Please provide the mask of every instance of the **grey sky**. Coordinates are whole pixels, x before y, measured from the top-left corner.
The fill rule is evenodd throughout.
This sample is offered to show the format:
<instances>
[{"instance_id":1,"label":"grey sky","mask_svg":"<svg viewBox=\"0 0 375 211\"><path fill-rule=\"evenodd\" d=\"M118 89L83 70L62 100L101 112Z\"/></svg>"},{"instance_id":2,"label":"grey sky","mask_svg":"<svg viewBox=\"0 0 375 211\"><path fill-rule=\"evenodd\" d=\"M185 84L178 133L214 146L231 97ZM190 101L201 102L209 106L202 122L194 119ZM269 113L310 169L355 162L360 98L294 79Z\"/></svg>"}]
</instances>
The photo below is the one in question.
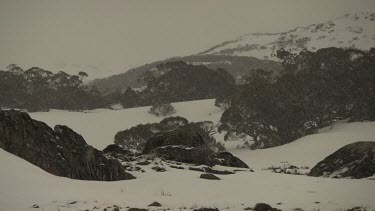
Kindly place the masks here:
<instances>
[{"instance_id":1,"label":"grey sky","mask_svg":"<svg viewBox=\"0 0 375 211\"><path fill-rule=\"evenodd\" d=\"M23 0L0 0L0 67L4 68L7 64L16 63L26 68L37 66L55 71L59 70L57 66L71 68L70 73L77 71L73 68L86 68L91 77L99 77L123 72L132 67L157 60L175 56L182 56L197 53L223 41L229 40L249 32L276 32L285 31L302 25L322 22L345 14L357 11L375 11L375 0L353 0L311 0L307 1L299 0L252 1L216 0L187 0L183 1L173 0L164 1L152 0L148 1L138 0L127 1L113 0L64 0ZM98 67L97 71L92 66Z\"/></svg>"}]
</instances>

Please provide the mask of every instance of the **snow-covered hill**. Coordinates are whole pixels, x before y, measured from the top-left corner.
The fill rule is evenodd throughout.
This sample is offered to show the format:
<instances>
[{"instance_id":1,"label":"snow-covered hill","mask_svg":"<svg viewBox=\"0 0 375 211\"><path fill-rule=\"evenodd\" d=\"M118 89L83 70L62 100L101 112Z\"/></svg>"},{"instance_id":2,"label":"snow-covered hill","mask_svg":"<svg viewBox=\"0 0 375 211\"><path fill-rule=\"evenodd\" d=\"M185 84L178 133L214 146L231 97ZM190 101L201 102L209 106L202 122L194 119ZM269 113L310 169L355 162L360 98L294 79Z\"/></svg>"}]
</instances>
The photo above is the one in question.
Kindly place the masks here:
<instances>
[{"instance_id":1,"label":"snow-covered hill","mask_svg":"<svg viewBox=\"0 0 375 211\"><path fill-rule=\"evenodd\" d=\"M298 52L304 49L315 51L318 49L328 47L354 47L366 50L375 46L375 13L367 12L363 12L361 13L348 14L338 18L322 23L296 28L287 32L279 33L259 33L247 34L231 41L224 42L205 51L199 54L226 55L247 56L262 59L276 59L274 55L278 49L282 48L294 52Z\"/></svg>"},{"instance_id":2,"label":"snow-covered hill","mask_svg":"<svg viewBox=\"0 0 375 211\"><path fill-rule=\"evenodd\" d=\"M276 174L261 169L274 165L287 162L294 165L311 167L331 153L346 144L358 141L375 141L375 122L348 123L342 122L323 129L317 134L304 137L286 145L268 149L251 151L246 149L238 149L234 147L240 142L226 143L232 153L246 162L256 172L238 172L233 175L220 175L221 181L210 181L199 179L199 172L168 168L166 172L155 172L148 166L144 167L145 173L135 173L137 179L124 181L110 182L96 182L75 180L54 176L11 154L0 149L0 210L39 210L30 207L36 203L41 210L104 210L113 210L113 205L117 205L123 208L128 207L145 208L154 201L160 202L164 208L174 210L190 210L204 206L216 207L222 210L243 210L248 207L252 207L259 202L269 203L271 206L286 210L301 208L305 210L330 210L347 209L356 206L365 206L374 210L375 181L367 179L344 179L318 178L299 175ZM58 124L65 124L84 136L88 143L100 148L112 143L114 135L117 131L143 123L160 121L162 119L147 113L148 107L120 110L109 110L103 109L82 113L62 111L56 111L41 113L31 113L32 118L47 122L51 126ZM191 121L211 120L215 122L219 121L222 111L214 105L214 100L202 100L174 104L177 111L176 115L185 117ZM223 134L216 134L217 138L222 140Z\"/></svg>"}]
</instances>

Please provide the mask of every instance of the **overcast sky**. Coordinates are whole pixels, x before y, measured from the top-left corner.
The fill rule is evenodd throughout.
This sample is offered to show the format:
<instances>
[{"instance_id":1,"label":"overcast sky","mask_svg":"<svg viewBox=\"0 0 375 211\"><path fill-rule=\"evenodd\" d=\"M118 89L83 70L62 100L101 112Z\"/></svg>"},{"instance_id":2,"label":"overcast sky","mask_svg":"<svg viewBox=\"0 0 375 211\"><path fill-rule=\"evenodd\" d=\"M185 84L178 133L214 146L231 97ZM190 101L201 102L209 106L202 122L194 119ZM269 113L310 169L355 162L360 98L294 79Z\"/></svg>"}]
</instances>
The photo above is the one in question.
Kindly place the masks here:
<instances>
[{"instance_id":1,"label":"overcast sky","mask_svg":"<svg viewBox=\"0 0 375 211\"><path fill-rule=\"evenodd\" d=\"M124 72L131 67L139 66L145 63L176 56L190 55L206 49L224 41L233 39L245 33L258 32L278 32L290 30L298 26L322 22L349 13L359 11L375 11L375 0L287 0L261 1L209 0L187 0L183 1L173 0L152 0L148 1L138 0L63 0L0 0L0 68L4 69L7 64L15 63L25 68L37 66L54 71L70 69L70 74L81 68L87 71L91 77L100 77Z\"/></svg>"}]
</instances>

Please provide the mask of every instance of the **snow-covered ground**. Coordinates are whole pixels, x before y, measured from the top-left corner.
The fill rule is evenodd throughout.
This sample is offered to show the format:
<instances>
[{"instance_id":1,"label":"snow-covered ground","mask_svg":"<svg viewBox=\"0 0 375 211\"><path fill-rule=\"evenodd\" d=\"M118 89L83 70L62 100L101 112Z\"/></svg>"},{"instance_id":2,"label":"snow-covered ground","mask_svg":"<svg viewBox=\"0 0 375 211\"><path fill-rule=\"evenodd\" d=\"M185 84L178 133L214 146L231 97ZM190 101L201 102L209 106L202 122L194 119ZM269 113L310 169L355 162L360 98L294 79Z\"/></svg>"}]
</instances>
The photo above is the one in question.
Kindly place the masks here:
<instances>
[{"instance_id":1,"label":"snow-covered ground","mask_svg":"<svg viewBox=\"0 0 375 211\"><path fill-rule=\"evenodd\" d=\"M130 128L139 124L158 122L165 118L149 114L150 106L144 107L134 108L119 110L99 109L86 112L71 112L56 110L49 112L39 112L30 114L32 118L47 123L50 127L54 127L57 124L67 125L84 137L87 143L99 149L103 149L108 145L113 143L115 134L119 131ZM194 122L202 121L206 120L215 122L219 121L222 113L221 109L214 106L214 100L198 100L200 101L195 101L176 103L171 104L176 108L176 114L173 116L181 116L187 118L189 121Z\"/></svg>"},{"instance_id":2,"label":"snow-covered ground","mask_svg":"<svg viewBox=\"0 0 375 211\"><path fill-rule=\"evenodd\" d=\"M216 207L220 209L235 210L242 210L247 207L252 207L259 202L269 203L271 206L286 210L301 208L305 210L334 210L351 208L355 206L364 206L375 209L375 181L367 179L345 179L317 178L300 175L275 174L261 169L287 161L294 165L311 167L331 153L346 144L358 141L375 141L375 122L367 122L363 123L340 123L322 130L317 134L304 137L286 145L269 149L257 150L253 151L231 147L230 151L248 164L255 172L238 172L233 175L218 175L223 180L217 181L199 179L200 172L167 168L168 172L154 172L149 166L143 167L146 173L134 173L137 179L128 181L108 182L81 181L54 176L11 154L0 149L0 210L35 210L31 205L38 204L43 210L93 210L96 206L100 211L109 206L132 207L145 208L154 201L160 202L164 208L179 210L184 208L191 209L204 206ZM76 131L82 134L88 143L100 149L113 142L113 138L116 132L141 123L156 122L162 119L147 113L149 107L121 110L107 110L103 109L83 113L60 111L54 111L46 113L31 113L32 118L47 122L51 126L58 124L66 124ZM216 122L220 119L222 111L214 106L214 100L203 100L173 104L177 111L176 115L185 117L191 121L210 120ZM231 143L227 145L235 147L236 143Z\"/></svg>"}]
</instances>

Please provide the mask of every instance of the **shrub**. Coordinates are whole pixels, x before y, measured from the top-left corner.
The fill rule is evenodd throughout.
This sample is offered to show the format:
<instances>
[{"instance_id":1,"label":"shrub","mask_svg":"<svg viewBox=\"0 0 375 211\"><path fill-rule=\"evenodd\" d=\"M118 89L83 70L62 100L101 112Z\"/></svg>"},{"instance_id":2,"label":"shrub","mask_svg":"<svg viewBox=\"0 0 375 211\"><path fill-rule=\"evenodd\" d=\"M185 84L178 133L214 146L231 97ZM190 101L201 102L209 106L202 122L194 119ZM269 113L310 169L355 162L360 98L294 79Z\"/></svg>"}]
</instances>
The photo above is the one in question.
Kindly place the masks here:
<instances>
[{"instance_id":1,"label":"shrub","mask_svg":"<svg viewBox=\"0 0 375 211\"><path fill-rule=\"evenodd\" d=\"M149 111L149 113L153 114L157 116L168 116L174 114L176 112L174 107L169 103L164 103L166 104L159 104L153 105Z\"/></svg>"}]
</instances>

